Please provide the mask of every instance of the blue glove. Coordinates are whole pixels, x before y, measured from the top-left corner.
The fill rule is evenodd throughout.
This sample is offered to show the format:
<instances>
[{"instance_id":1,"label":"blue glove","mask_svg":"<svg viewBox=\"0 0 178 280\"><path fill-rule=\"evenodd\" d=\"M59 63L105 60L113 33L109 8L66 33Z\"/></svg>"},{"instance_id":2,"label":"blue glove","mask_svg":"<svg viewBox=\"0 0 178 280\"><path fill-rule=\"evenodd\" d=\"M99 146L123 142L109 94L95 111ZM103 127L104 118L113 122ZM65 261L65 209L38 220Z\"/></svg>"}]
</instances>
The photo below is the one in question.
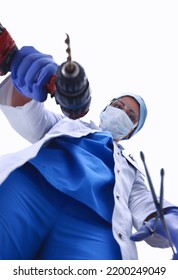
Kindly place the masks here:
<instances>
[{"instance_id":1,"label":"blue glove","mask_svg":"<svg viewBox=\"0 0 178 280\"><path fill-rule=\"evenodd\" d=\"M131 235L130 239L133 241L142 241L146 239L148 237L155 233L165 238L167 238L166 232L163 225L162 221L159 218L156 222L156 225L155 223L155 219L157 218L153 218L144 224L143 224L139 230L135 233ZM173 247L175 248L176 252L178 252L178 209L176 208L167 208L166 211L165 216L164 214L166 224L169 232L170 237L172 241ZM173 254L173 258L174 260L178 260L178 253Z\"/></svg>"},{"instance_id":2,"label":"blue glove","mask_svg":"<svg viewBox=\"0 0 178 280\"><path fill-rule=\"evenodd\" d=\"M30 46L25 46L20 49L16 54L12 62L11 67L11 75L14 86L17 90L25 96L38 101L42 102L47 99L47 90L45 86L50 80L52 76L56 73L58 65L53 60L52 56L41 53L34 48Z\"/></svg>"}]
</instances>

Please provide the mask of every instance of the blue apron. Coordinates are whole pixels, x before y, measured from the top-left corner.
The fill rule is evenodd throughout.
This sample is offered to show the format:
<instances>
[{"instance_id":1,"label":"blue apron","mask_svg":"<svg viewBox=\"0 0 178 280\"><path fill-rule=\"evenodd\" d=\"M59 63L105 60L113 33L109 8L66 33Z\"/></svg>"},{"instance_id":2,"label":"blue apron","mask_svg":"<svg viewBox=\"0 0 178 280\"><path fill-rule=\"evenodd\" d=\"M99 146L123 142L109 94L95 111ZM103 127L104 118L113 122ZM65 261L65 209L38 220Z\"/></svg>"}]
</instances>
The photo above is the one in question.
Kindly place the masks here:
<instances>
[{"instance_id":1,"label":"blue apron","mask_svg":"<svg viewBox=\"0 0 178 280\"><path fill-rule=\"evenodd\" d=\"M84 137L78 138L69 137L65 136L53 139L43 146L35 158L31 160L23 166L12 172L2 185L0 189L0 202L4 195L4 200L9 201L8 208L7 203L0 206L0 210L6 212L5 216L0 216L0 242L5 239L5 243L7 248L6 252L0 249L0 258L5 259L117 259L121 259L120 249L113 237L111 224L114 201L113 197L114 175L113 145L112 140L105 131L88 135ZM13 215L14 208L16 213L15 218ZM8 226L4 226L6 220ZM12 226L14 230L9 230ZM22 238L22 231L24 234Z\"/></svg>"}]
</instances>

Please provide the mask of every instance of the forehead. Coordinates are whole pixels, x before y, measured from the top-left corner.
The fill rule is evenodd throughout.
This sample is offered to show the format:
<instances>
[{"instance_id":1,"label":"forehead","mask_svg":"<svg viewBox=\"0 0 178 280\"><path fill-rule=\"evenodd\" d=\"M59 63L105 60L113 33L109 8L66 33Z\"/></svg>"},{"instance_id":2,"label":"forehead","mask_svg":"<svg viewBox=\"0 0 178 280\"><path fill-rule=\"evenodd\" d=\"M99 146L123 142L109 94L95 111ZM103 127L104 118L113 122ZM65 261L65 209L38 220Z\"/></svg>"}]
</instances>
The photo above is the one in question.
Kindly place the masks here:
<instances>
[{"instance_id":1,"label":"forehead","mask_svg":"<svg viewBox=\"0 0 178 280\"><path fill-rule=\"evenodd\" d=\"M138 103L133 97L129 96L124 96L118 99L124 102L124 104L125 104L136 113L139 115L140 111L140 107Z\"/></svg>"}]
</instances>

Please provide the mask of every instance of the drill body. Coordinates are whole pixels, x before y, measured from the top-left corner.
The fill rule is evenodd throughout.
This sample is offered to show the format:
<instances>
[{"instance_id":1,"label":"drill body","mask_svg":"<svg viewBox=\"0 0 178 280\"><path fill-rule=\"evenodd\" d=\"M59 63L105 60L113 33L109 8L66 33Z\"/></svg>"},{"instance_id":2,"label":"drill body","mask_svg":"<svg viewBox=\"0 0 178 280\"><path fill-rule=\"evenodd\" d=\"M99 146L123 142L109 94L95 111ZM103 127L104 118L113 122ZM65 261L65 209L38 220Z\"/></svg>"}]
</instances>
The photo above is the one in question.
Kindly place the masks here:
<instances>
[{"instance_id":1,"label":"drill body","mask_svg":"<svg viewBox=\"0 0 178 280\"><path fill-rule=\"evenodd\" d=\"M11 63L14 56L18 49L14 41L10 35L4 27L3 27L0 22L0 76L2 76L8 73L10 70Z\"/></svg>"}]
</instances>

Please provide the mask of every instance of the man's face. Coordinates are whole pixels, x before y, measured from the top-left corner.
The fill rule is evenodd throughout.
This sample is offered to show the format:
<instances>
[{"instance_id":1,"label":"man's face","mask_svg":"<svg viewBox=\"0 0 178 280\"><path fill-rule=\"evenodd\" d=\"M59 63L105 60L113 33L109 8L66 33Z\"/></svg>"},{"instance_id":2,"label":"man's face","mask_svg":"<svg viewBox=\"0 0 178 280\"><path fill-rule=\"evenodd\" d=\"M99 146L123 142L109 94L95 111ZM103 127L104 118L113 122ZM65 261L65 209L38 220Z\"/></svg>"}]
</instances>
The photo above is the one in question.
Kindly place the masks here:
<instances>
[{"instance_id":1,"label":"man's face","mask_svg":"<svg viewBox=\"0 0 178 280\"><path fill-rule=\"evenodd\" d=\"M133 97L129 96L124 96L110 104L112 106L120 109L124 111L129 117L133 123L134 124L138 123L140 114L140 109L139 105L135 99ZM124 138L128 138L133 131L132 129L132 131Z\"/></svg>"}]
</instances>

